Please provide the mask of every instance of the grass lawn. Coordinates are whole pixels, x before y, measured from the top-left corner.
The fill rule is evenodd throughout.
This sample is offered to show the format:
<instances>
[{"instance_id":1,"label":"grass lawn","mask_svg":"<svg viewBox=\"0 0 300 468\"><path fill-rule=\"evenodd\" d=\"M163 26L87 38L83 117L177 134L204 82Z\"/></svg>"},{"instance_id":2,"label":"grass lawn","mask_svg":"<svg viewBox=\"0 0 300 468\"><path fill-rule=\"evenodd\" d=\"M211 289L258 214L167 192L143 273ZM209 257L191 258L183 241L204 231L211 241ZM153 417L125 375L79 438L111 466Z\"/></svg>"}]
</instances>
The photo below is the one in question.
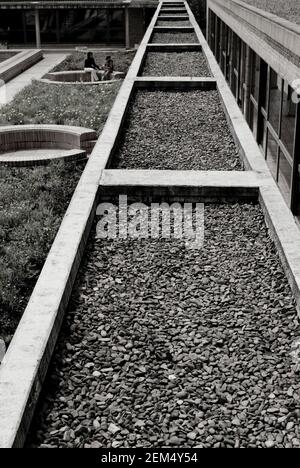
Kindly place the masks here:
<instances>
[{"instance_id":1,"label":"grass lawn","mask_svg":"<svg viewBox=\"0 0 300 468\"><path fill-rule=\"evenodd\" d=\"M9 168L0 168L0 335L8 342L18 323L55 236L81 174L85 163L77 164L56 161L45 167L17 169Z\"/></svg>"},{"instance_id":2,"label":"grass lawn","mask_svg":"<svg viewBox=\"0 0 300 468\"><path fill-rule=\"evenodd\" d=\"M297 0L242 0L246 3L255 7L259 8L295 23L300 24L300 2Z\"/></svg>"},{"instance_id":3,"label":"grass lawn","mask_svg":"<svg viewBox=\"0 0 300 468\"><path fill-rule=\"evenodd\" d=\"M19 93L11 103L5 106L0 109L0 125L46 124L76 125L93 129L100 134L121 85L119 81L113 82L103 86L73 85L75 86L43 83L36 81Z\"/></svg>"},{"instance_id":4,"label":"grass lawn","mask_svg":"<svg viewBox=\"0 0 300 468\"><path fill-rule=\"evenodd\" d=\"M0 168L0 335L8 344L17 326L56 234L85 164L65 163L56 161L45 167L15 169L9 168ZM103 86L73 85L52 85L35 81L19 93L11 103L0 108L0 125L45 124L62 124L86 127L96 130L100 134L121 85L119 81ZM127 71L134 54L123 53L123 61L116 65L119 70ZM80 54L76 54L62 63L59 67L67 67L80 62Z\"/></svg>"}]
</instances>

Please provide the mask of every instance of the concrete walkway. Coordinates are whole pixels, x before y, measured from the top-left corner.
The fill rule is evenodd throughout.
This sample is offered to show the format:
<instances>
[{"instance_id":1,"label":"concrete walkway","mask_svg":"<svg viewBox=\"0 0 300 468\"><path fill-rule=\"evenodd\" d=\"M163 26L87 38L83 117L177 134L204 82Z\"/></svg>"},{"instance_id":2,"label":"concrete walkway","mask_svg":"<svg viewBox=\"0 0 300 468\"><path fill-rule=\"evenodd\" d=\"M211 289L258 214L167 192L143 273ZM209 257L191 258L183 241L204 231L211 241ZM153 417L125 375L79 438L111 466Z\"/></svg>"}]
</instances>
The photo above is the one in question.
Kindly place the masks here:
<instances>
[{"instance_id":1,"label":"concrete walkway","mask_svg":"<svg viewBox=\"0 0 300 468\"><path fill-rule=\"evenodd\" d=\"M40 79L55 66L66 58L67 54L58 52L58 53L44 53L44 59L27 70L15 78L10 81L4 86L1 89L0 102L0 106L7 103L11 102L14 98L20 91L31 83L33 79Z\"/></svg>"}]
</instances>

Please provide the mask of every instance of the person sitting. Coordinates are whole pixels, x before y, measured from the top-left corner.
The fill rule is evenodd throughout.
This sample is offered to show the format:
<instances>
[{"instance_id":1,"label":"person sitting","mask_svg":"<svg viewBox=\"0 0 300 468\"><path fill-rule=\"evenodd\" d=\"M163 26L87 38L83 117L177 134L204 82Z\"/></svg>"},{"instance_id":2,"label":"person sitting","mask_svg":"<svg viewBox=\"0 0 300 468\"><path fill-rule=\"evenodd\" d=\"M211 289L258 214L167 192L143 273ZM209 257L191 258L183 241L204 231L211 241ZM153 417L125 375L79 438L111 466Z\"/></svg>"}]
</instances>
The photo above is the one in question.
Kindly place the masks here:
<instances>
[{"instance_id":1,"label":"person sitting","mask_svg":"<svg viewBox=\"0 0 300 468\"><path fill-rule=\"evenodd\" d=\"M104 66L104 73L103 80L111 80L112 74L114 70L114 64L112 59L111 56L107 56L106 59Z\"/></svg>"},{"instance_id":2,"label":"person sitting","mask_svg":"<svg viewBox=\"0 0 300 468\"><path fill-rule=\"evenodd\" d=\"M92 52L88 52L86 60L85 59L84 69L86 72L90 72L91 74L91 80L92 82L99 81L97 70L100 70L99 66L95 63L95 60Z\"/></svg>"}]
</instances>

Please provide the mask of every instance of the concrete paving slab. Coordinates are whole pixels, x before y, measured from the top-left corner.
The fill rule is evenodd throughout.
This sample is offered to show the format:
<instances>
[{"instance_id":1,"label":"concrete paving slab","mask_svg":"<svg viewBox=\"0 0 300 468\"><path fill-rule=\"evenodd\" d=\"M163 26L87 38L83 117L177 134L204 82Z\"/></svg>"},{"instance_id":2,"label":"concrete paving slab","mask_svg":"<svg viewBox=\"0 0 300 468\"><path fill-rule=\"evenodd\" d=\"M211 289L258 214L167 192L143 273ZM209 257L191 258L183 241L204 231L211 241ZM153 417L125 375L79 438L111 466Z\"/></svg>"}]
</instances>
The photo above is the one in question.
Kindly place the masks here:
<instances>
[{"instance_id":1,"label":"concrete paving slab","mask_svg":"<svg viewBox=\"0 0 300 468\"><path fill-rule=\"evenodd\" d=\"M59 149L32 149L30 150L24 150L9 152L2 154L0 152L0 165L24 167L42 165L49 163L51 160L55 160L59 159L67 161L82 159L86 156L86 151L78 149L69 150Z\"/></svg>"}]
</instances>

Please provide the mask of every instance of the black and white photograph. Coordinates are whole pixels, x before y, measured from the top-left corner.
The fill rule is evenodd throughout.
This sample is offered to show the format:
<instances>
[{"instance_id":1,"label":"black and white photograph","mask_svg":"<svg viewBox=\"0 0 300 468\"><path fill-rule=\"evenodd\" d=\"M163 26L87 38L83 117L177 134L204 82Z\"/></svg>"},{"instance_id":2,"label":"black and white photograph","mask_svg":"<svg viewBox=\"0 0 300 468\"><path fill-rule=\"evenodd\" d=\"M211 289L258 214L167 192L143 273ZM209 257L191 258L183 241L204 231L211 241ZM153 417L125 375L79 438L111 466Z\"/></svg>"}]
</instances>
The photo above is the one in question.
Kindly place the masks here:
<instances>
[{"instance_id":1,"label":"black and white photograph","mask_svg":"<svg viewBox=\"0 0 300 468\"><path fill-rule=\"evenodd\" d=\"M81 459L88 466L204 465L202 449L300 448L300 0L0 0L0 449L94 449Z\"/></svg>"}]
</instances>

